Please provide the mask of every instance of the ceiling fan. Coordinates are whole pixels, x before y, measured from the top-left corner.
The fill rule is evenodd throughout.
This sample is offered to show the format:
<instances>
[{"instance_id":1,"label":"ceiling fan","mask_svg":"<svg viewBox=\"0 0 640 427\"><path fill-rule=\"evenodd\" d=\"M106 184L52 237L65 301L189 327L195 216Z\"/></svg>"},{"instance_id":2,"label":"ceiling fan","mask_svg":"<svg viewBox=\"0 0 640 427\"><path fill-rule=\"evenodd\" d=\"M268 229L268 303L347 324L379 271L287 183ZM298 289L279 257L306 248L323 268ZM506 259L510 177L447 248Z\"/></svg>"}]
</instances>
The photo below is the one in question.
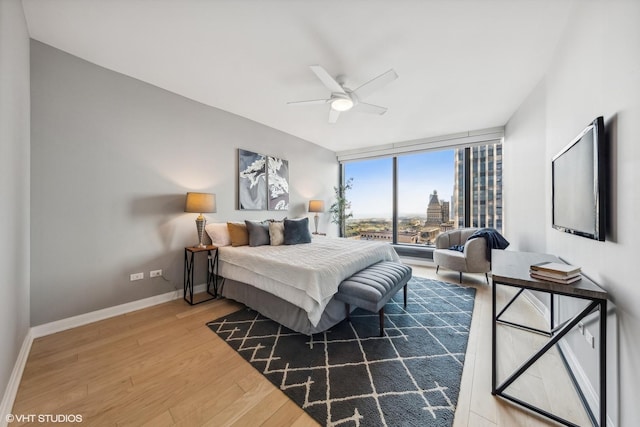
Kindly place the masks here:
<instances>
[{"instance_id":1,"label":"ceiling fan","mask_svg":"<svg viewBox=\"0 0 640 427\"><path fill-rule=\"evenodd\" d=\"M329 98L294 102L288 102L287 105L299 106L323 104L330 104L329 119L329 123L336 123L341 112L352 110L366 113L382 115L387 111L388 108L362 102L360 101L399 77L397 73L391 69L358 87L357 89L352 90L344 86L344 82L340 78L334 79L321 65L311 65L310 68L324 85L332 92Z\"/></svg>"}]
</instances>

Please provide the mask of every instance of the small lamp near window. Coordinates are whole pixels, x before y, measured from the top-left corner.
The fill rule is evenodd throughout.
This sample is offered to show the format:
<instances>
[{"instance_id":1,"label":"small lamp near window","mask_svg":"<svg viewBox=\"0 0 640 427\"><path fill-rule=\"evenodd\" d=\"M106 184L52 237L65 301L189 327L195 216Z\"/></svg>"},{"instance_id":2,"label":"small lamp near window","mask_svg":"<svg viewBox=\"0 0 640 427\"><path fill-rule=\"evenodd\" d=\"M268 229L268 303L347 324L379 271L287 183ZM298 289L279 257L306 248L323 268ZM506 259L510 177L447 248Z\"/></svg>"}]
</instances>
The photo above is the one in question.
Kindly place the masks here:
<instances>
[{"instance_id":1,"label":"small lamp near window","mask_svg":"<svg viewBox=\"0 0 640 427\"><path fill-rule=\"evenodd\" d=\"M318 213L320 212L324 212L324 201L320 200L310 200L309 202L309 206L308 211L311 212L315 213L314 220L315 226L315 230L314 234L318 234L318 227L319 217Z\"/></svg>"},{"instance_id":2,"label":"small lamp near window","mask_svg":"<svg viewBox=\"0 0 640 427\"><path fill-rule=\"evenodd\" d=\"M196 223L199 239L199 243L197 247L202 248L206 247L203 243L204 232L206 223L206 219L203 215L203 213L216 213L216 201L215 194L188 192L186 197L185 212L192 213L199 213L199 215L196 219Z\"/></svg>"}]
</instances>

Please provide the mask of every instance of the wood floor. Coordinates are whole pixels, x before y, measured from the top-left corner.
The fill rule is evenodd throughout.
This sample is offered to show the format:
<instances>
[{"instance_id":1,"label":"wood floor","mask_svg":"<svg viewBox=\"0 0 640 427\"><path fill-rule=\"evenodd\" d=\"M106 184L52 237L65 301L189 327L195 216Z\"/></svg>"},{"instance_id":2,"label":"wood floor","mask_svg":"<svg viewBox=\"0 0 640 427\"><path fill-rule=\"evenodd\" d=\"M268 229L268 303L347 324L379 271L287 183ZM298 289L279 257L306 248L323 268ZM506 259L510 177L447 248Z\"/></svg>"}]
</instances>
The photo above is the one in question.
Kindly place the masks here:
<instances>
[{"instance_id":1,"label":"wood floor","mask_svg":"<svg viewBox=\"0 0 640 427\"><path fill-rule=\"evenodd\" d=\"M33 344L13 409L13 415L53 414L82 416L83 425L116 426L298 426L317 425L314 421L205 326L206 322L237 310L241 305L225 299L190 307L181 299L37 339ZM539 426L556 425L491 395L491 288L484 282L484 275L465 275L465 285L476 287L477 293L460 394L454 426ZM515 394L582 425L589 424L558 356L551 353L531 368L524 381L518 380L510 390ZM514 369L533 350L540 347L545 337L502 326L498 331L501 348L500 368ZM518 301L511 310L531 324L544 320L527 301ZM433 268L414 266L414 275L456 282L458 273L441 271L437 277ZM509 295L501 286L499 296L502 301ZM10 426L31 424L16 422Z\"/></svg>"}]
</instances>

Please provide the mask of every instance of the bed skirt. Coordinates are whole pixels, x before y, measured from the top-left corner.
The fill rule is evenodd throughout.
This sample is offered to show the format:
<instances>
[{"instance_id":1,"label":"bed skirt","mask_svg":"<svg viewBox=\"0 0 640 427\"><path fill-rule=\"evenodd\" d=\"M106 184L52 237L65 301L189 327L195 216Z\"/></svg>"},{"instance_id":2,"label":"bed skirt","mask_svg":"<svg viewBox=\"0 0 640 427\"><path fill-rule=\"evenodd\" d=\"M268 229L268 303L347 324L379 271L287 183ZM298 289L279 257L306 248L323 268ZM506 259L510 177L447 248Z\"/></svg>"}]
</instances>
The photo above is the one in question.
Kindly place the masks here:
<instances>
[{"instance_id":1,"label":"bed skirt","mask_svg":"<svg viewBox=\"0 0 640 427\"><path fill-rule=\"evenodd\" d=\"M309 335L325 331L346 318L345 304L334 299L330 300L323 313L317 326L313 326L309 320L306 312L300 308L274 295L247 284L226 278L223 285L221 292L224 297L242 303L248 307L294 331L304 334Z\"/></svg>"}]
</instances>

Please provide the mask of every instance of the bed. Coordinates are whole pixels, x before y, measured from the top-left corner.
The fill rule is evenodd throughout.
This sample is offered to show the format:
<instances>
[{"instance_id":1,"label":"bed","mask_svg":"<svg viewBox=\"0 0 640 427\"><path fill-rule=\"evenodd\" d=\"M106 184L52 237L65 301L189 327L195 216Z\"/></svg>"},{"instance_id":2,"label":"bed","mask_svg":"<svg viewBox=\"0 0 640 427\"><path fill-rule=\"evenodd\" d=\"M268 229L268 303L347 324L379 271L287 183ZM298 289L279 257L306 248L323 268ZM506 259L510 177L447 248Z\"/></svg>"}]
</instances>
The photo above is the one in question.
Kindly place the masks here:
<instances>
[{"instance_id":1,"label":"bed","mask_svg":"<svg viewBox=\"0 0 640 427\"><path fill-rule=\"evenodd\" d=\"M297 245L220 247L218 251L219 263L218 272L225 280L222 290L222 296L242 303L292 330L309 335L326 330L347 317L343 304L333 298L341 282L357 272L380 261L401 261L391 245L382 242L321 237L314 237L311 243Z\"/></svg>"}]
</instances>

